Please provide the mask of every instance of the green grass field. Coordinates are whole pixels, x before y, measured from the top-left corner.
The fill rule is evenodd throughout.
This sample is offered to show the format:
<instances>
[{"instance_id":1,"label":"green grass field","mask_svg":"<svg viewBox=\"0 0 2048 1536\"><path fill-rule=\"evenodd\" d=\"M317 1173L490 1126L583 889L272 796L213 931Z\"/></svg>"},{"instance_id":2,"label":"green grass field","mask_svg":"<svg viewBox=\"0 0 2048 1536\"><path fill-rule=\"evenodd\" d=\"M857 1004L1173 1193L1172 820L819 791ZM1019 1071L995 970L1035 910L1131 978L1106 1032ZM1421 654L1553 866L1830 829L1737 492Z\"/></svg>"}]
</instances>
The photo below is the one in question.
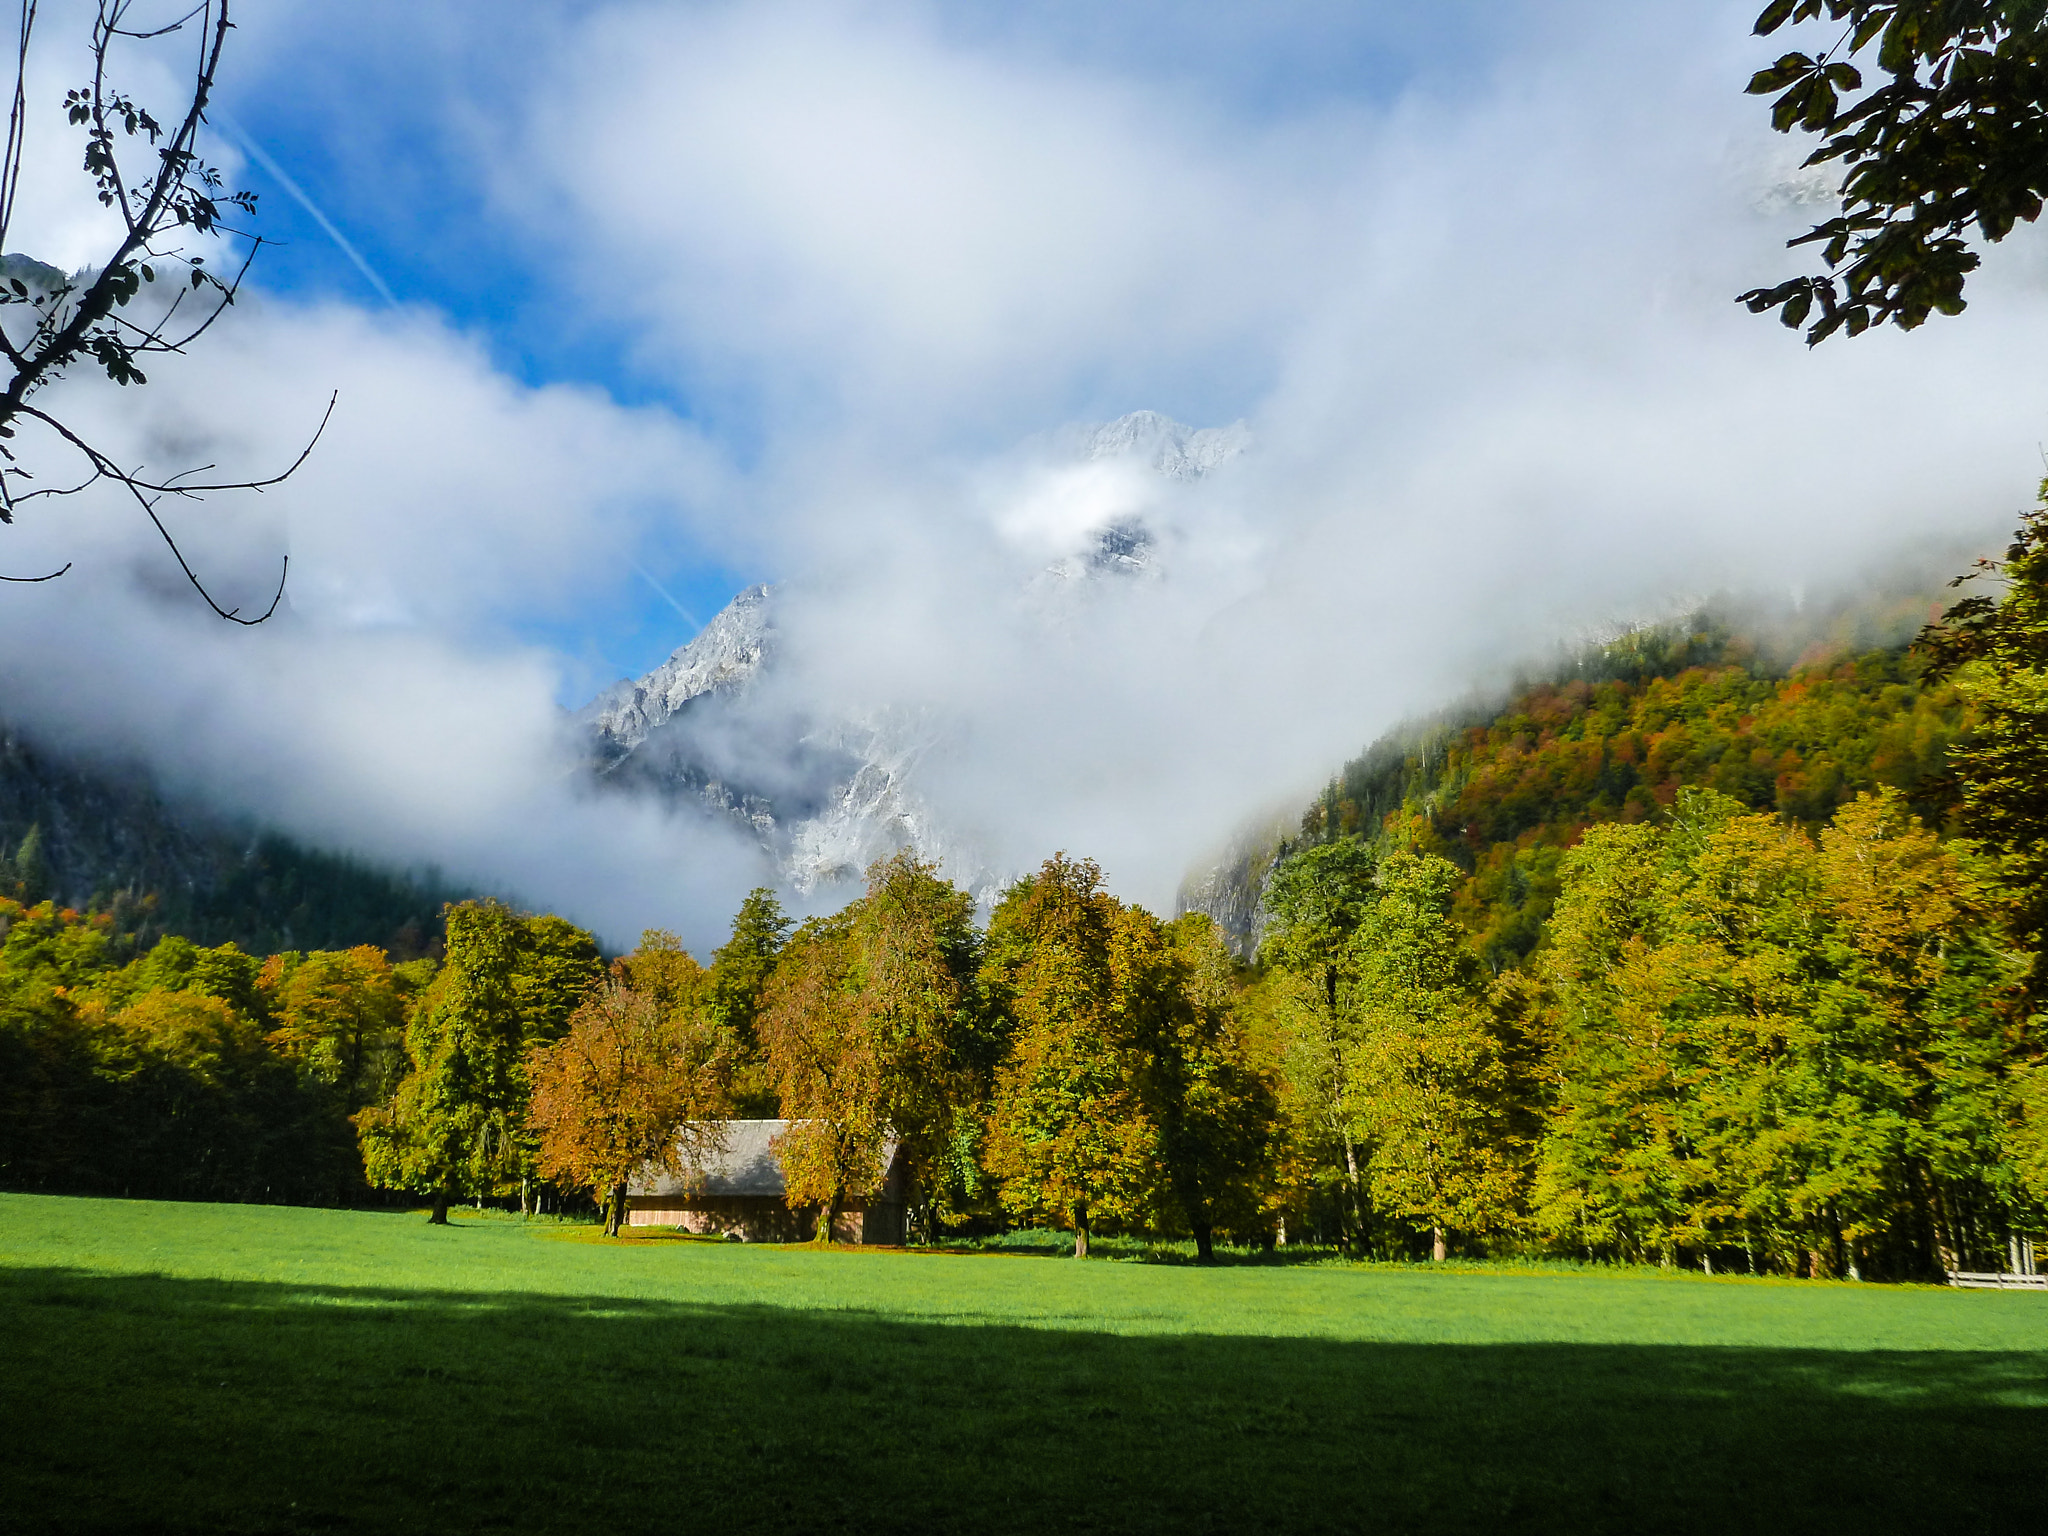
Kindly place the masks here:
<instances>
[{"instance_id":1,"label":"green grass field","mask_svg":"<svg viewBox=\"0 0 2048 1536\"><path fill-rule=\"evenodd\" d=\"M0 1531L1369 1530L2030 1529L2043 1519L2048 1483L2048 1295L1580 1272L1247 1263L1207 1268L1015 1255L783 1250L684 1240L605 1243L584 1227L473 1216L439 1230L410 1215L0 1196Z\"/></svg>"}]
</instances>

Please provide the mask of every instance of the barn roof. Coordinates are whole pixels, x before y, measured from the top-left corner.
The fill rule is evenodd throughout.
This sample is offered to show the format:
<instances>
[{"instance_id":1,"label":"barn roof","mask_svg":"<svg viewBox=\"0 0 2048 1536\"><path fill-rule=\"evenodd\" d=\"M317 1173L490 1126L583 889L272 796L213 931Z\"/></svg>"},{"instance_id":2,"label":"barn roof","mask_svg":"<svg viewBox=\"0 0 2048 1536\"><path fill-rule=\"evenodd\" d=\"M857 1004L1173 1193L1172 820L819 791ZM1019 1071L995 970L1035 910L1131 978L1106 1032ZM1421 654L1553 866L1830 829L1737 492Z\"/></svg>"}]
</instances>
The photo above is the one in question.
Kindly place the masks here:
<instances>
[{"instance_id":1,"label":"barn roof","mask_svg":"<svg viewBox=\"0 0 2048 1536\"><path fill-rule=\"evenodd\" d=\"M771 1144L790 1124L784 1119L741 1119L718 1122L718 1143L680 1173L653 1171L629 1184L628 1196L651 1197L715 1196L720 1197L758 1196L782 1199L786 1193L785 1176ZM894 1160L897 1140L891 1135L884 1147L884 1167Z\"/></svg>"},{"instance_id":2,"label":"barn roof","mask_svg":"<svg viewBox=\"0 0 2048 1536\"><path fill-rule=\"evenodd\" d=\"M770 1143L786 1129L787 1121L777 1120L729 1120L720 1124L718 1144L681 1173L656 1171L629 1186L629 1196L681 1196L686 1195L783 1197L786 1191L784 1175Z\"/></svg>"}]
</instances>

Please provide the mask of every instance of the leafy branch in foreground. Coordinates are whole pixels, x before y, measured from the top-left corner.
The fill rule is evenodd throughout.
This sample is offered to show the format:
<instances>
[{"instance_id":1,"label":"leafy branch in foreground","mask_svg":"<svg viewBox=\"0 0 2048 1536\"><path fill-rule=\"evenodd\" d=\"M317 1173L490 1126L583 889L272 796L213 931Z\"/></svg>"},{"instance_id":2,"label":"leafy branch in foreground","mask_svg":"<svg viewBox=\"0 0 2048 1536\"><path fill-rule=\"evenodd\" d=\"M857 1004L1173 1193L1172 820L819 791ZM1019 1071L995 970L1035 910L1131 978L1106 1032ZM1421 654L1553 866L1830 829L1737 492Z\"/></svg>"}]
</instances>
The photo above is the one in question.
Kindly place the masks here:
<instances>
[{"instance_id":1,"label":"leafy branch in foreground","mask_svg":"<svg viewBox=\"0 0 2048 1536\"><path fill-rule=\"evenodd\" d=\"M1772 127L1815 134L1823 139L1804 166L1842 165L1838 213L1787 244L1820 246L1826 271L1747 291L1738 297L1754 313L1776 312L1787 327L1805 326L1809 346L1843 329L1852 336L1885 322L1916 329L1932 313L1961 313L1965 279L1981 262L1974 244L2001 242L2018 223L2035 221L2048 194L2048 64L2042 24L2048 0L1772 0L1754 24L1759 37L1823 16L1845 26L1835 45L1817 54L1788 52L1749 81L1749 94L1772 96ZM1890 79L1865 92L1863 74L1852 61L1875 43L1875 63Z\"/></svg>"},{"instance_id":2,"label":"leafy branch in foreground","mask_svg":"<svg viewBox=\"0 0 2048 1536\"><path fill-rule=\"evenodd\" d=\"M334 399L304 448L284 471L264 477L209 479L213 465L153 475L100 449L70 419L31 401L78 362L90 361L118 386L147 384L146 360L187 351L231 306L262 241L227 221L256 211L256 193L226 190L220 172L199 155L197 144L231 23L227 0L207 0L165 24L145 28L132 23L136 0L98 0L91 29L91 79L65 96L66 119L85 133L83 164L99 203L119 219L119 239L104 262L71 275L22 255L0 256L0 357L12 370L0 392L0 523L12 523L19 506L42 497L69 497L108 482L141 508L202 600L221 618L246 626L261 623L275 612L283 594L288 556L270 604L254 619L220 606L190 564L158 510L165 497L198 499L211 492L264 490L289 478L306 461L332 414ZM117 45L170 38L194 23L198 42L188 106L170 127L111 83L108 65ZM0 150L0 249L5 249L15 221L19 180L27 143L27 77L37 0L20 0L14 84L4 150ZM248 239L247 254L231 275L220 276L181 243L188 234L215 238L229 233ZM48 440L36 458L80 461L62 481L22 490L36 479L18 433L33 426ZM42 582L63 574L68 566L41 576L0 579ZM142 167L131 164L138 149L149 152Z\"/></svg>"}]
</instances>

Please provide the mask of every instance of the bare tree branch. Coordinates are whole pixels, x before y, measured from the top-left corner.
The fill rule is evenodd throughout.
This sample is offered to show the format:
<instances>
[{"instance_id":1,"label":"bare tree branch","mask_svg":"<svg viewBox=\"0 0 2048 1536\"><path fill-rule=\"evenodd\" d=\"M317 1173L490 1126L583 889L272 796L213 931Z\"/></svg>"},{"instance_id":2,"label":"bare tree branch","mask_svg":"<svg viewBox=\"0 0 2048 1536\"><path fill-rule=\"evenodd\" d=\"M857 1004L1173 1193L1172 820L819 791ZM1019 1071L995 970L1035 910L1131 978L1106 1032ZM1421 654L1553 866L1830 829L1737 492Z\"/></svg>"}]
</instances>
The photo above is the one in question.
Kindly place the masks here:
<instances>
[{"instance_id":1,"label":"bare tree branch","mask_svg":"<svg viewBox=\"0 0 2048 1536\"><path fill-rule=\"evenodd\" d=\"M126 492L151 522L194 588L217 615L240 625L260 623L278 609L284 580L261 617L250 619L214 600L156 511L165 495L196 499L210 493L265 490L285 481L303 465L322 436L337 404L332 394L316 429L290 465L275 475L238 479L196 479L214 469L211 464L153 477L125 467L32 397L79 361L92 360L116 385L147 384L141 360L163 354L182 354L231 307L263 240L222 221L224 211L256 212L254 192L223 192L220 174L198 154L198 142L229 30L229 0L205 0L159 27L130 24L137 0L98 0L91 28L92 78L65 98L70 124L85 130L84 165L102 205L119 210L124 230L107 261L68 278L36 262L0 273L0 353L14 369L0 391L0 524L12 524L15 507L32 500L74 496L106 481ZM172 131L116 86L110 63L116 42L143 43L177 34L198 22L190 101ZM0 149L0 250L9 242L28 134L26 79L38 0L19 0L16 71L4 149ZM16 493L11 482L36 478L22 459L16 432L25 421L43 426L86 462L82 480ZM216 238L232 234L247 240L247 249L231 277L218 276L180 242L183 231ZM146 288L162 281L173 291L154 316L140 319L119 313ZM155 161L149 176L133 179L122 161L122 144L145 139ZM18 309L35 316L25 338L9 334L5 317ZM204 316L180 324L189 298L207 294ZM64 572L44 576L1 580L44 581Z\"/></svg>"}]
</instances>

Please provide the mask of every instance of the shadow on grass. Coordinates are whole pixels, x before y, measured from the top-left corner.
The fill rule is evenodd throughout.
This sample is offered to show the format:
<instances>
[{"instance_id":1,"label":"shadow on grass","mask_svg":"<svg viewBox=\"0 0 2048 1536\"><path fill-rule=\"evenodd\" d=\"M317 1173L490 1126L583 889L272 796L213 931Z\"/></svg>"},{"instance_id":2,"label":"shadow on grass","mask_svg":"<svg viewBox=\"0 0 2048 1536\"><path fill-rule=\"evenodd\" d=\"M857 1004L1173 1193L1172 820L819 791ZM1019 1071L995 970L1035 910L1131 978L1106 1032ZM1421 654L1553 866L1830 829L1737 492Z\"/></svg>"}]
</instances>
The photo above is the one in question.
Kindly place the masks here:
<instances>
[{"instance_id":1,"label":"shadow on grass","mask_svg":"<svg viewBox=\"0 0 2048 1536\"><path fill-rule=\"evenodd\" d=\"M1286 1338L1151 1336L897 1322L853 1313L94 1276L51 1269L0 1272L0 1531L307 1531L1046 1530L1693 1529L2031 1526L2048 1438L2048 1375L2038 1354L1886 1353L1552 1345L1365 1344Z\"/></svg>"}]
</instances>

